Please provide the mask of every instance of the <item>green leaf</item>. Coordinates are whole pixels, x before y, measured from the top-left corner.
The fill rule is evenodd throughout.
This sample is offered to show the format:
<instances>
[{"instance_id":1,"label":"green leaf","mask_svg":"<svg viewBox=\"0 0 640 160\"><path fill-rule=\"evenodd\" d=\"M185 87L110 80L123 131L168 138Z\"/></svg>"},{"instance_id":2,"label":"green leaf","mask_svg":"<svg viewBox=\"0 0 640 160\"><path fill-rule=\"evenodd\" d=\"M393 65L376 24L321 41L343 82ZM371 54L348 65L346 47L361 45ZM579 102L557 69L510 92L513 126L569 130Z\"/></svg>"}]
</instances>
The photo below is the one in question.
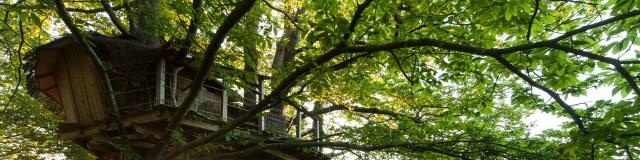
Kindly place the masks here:
<instances>
[{"instance_id":1,"label":"green leaf","mask_svg":"<svg viewBox=\"0 0 640 160\"><path fill-rule=\"evenodd\" d=\"M41 21L37 15L33 13L30 14L31 22L35 23L36 26L40 27L42 26L42 22Z\"/></svg>"}]
</instances>

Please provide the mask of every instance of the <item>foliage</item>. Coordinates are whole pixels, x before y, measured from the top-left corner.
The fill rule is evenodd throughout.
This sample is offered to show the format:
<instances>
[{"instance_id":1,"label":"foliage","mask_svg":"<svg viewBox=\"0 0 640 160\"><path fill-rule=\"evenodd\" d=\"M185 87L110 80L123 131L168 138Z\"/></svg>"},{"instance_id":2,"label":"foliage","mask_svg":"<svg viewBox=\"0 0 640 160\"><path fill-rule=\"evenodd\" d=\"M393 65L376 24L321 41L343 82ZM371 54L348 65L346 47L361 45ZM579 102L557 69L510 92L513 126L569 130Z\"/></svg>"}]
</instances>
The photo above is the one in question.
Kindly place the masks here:
<instances>
[{"instance_id":1,"label":"foliage","mask_svg":"<svg viewBox=\"0 0 640 160\"><path fill-rule=\"evenodd\" d=\"M640 2L635 0L579 1L557 0L460 0L405 1L383 0L363 1L343 0L304 1L291 0L257 1L252 11L229 32L217 53L215 63L235 68L258 67L256 72L217 73L239 88L248 88L246 77L258 74L271 76L266 91L274 104L284 99L305 105L316 102L323 108L342 106L341 112L328 112L323 115L326 135L338 134L327 138L326 142L349 142L349 145L338 143L300 143L305 147L326 147L339 158L388 159L440 159L459 158L482 159L610 159L624 157L632 159L640 153L640 134L637 78L640 73L639 56ZM56 120L42 102L29 97L21 68L26 54L32 49L61 36L67 31L50 1L10 1L0 1L4 14L0 14L0 49L4 52L0 66L0 104L5 105L0 117L1 137L0 154L11 154L12 158L37 158L42 155L62 153L73 158L78 148L55 138ZM158 2L158 12L146 26L151 32L150 36L158 38L175 48L183 48L186 41L194 42L188 56L201 63L211 39L238 1L204 1L201 14L195 15L190 1L168 0ZM120 33L98 2L90 1L66 2L75 24L85 32L116 36ZM522 121L536 110L571 120L558 129L548 130L539 135L530 135L531 126ZM136 22L127 20L154 8L140 7L125 8L126 0L111 1L118 19L129 27ZM282 43L292 42L293 37L300 39L294 43L294 57L281 68L272 68ZM200 17L199 30L192 39L186 39L189 26L195 16ZM258 64L245 65L248 52L257 51ZM582 105L567 104L568 99L587 99ZM605 97L594 97L593 92L606 92ZM630 15L621 19L606 20L621 15ZM289 116L293 116L293 107L287 107ZM376 113L361 108L376 108ZM294 30L297 35L287 37ZM224 139L236 138L231 134Z\"/></svg>"}]
</instances>

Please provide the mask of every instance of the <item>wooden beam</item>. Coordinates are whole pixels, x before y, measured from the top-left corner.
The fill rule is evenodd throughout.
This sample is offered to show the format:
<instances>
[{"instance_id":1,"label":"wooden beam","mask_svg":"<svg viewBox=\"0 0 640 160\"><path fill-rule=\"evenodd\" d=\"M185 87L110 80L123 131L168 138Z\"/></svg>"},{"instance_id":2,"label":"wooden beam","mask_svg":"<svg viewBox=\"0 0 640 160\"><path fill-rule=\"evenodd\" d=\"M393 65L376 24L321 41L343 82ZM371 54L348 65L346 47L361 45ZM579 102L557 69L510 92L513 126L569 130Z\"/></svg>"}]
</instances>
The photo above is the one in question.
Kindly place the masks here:
<instances>
[{"instance_id":1,"label":"wooden beam","mask_svg":"<svg viewBox=\"0 0 640 160\"><path fill-rule=\"evenodd\" d=\"M142 142L138 141L133 141L135 142L131 142L131 146L134 147L146 149L152 149L154 145L153 143Z\"/></svg>"},{"instance_id":2,"label":"wooden beam","mask_svg":"<svg viewBox=\"0 0 640 160\"><path fill-rule=\"evenodd\" d=\"M182 125L194 127L203 129L211 131L216 131L220 129L220 125L218 124L212 124L199 121L196 121L188 119L184 119L179 123Z\"/></svg>"},{"instance_id":3,"label":"wooden beam","mask_svg":"<svg viewBox=\"0 0 640 160\"><path fill-rule=\"evenodd\" d=\"M103 130L115 130L117 126L113 123L106 124L105 122L101 122L101 123L84 127L80 127L77 129L65 132L60 133L60 137L63 139L72 140L83 138L96 134ZM169 113L161 111L153 111L155 112L150 112L130 117L124 118L122 121L124 126L126 127L130 126L134 124L141 124L153 122L161 120L165 120L169 119L171 115Z\"/></svg>"},{"instance_id":4,"label":"wooden beam","mask_svg":"<svg viewBox=\"0 0 640 160\"><path fill-rule=\"evenodd\" d=\"M150 127L145 126L141 124L133 124L134 130L139 133L141 133L150 134L153 138L157 139L161 139L163 131Z\"/></svg>"},{"instance_id":5,"label":"wooden beam","mask_svg":"<svg viewBox=\"0 0 640 160\"><path fill-rule=\"evenodd\" d=\"M283 160L299 160L299 159L293 156L283 152L279 150L272 149L268 149L263 151L263 152L267 153L282 159Z\"/></svg>"},{"instance_id":6,"label":"wooden beam","mask_svg":"<svg viewBox=\"0 0 640 160\"><path fill-rule=\"evenodd\" d=\"M165 74L166 70L166 63L164 58L160 58L157 63L157 71L156 76L157 74L156 81L156 105L165 104L165 92L166 78Z\"/></svg>"}]
</instances>

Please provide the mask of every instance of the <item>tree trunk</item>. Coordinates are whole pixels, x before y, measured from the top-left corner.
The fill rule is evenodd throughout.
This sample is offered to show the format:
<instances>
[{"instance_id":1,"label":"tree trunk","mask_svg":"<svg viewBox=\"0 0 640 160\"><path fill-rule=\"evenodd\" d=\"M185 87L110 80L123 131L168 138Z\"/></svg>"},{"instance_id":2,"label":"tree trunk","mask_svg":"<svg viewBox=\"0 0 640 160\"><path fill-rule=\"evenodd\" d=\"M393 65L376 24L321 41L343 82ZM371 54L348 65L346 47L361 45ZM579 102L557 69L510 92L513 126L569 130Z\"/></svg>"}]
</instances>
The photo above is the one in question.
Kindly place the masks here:
<instances>
[{"instance_id":1,"label":"tree trunk","mask_svg":"<svg viewBox=\"0 0 640 160\"><path fill-rule=\"evenodd\" d=\"M287 68L288 64L293 61L296 54L295 48L298 42L300 35L300 31L293 27L285 26L284 34L281 40L277 42L277 46L276 51L272 64L272 68L277 72L284 72L284 69ZM272 108L270 114L282 116L284 108L283 103L276 103ZM304 13L306 9L299 9L293 18L293 23L297 23L300 14ZM282 129L286 130L286 126L283 126Z\"/></svg>"},{"instance_id":2,"label":"tree trunk","mask_svg":"<svg viewBox=\"0 0 640 160\"><path fill-rule=\"evenodd\" d=\"M161 36L158 30L159 16L158 18L159 12L159 0L136 0L136 9L137 22L137 26L136 30L131 31L131 33L139 43L147 44L152 47L159 47L162 43Z\"/></svg>"},{"instance_id":3,"label":"tree trunk","mask_svg":"<svg viewBox=\"0 0 640 160\"><path fill-rule=\"evenodd\" d=\"M243 56L244 62L245 80L248 85L244 90L244 102L245 108L257 104L257 98L258 84L258 80L257 71L259 59L259 54L257 48L258 27L260 14L259 9L255 9L250 12L245 20L244 28L247 33L248 37L245 38L245 42L243 48L244 53ZM257 4L255 7L259 7Z\"/></svg>"}]
</instances>

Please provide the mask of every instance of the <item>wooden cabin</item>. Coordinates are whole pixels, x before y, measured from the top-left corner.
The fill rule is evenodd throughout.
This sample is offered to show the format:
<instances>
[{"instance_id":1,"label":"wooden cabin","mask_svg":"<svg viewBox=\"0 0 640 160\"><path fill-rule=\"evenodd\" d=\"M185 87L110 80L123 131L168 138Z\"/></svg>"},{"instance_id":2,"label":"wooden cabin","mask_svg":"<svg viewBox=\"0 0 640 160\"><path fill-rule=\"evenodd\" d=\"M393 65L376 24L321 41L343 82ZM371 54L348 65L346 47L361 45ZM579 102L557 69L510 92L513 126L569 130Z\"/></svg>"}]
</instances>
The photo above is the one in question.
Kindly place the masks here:
<instances>
[{"instance_id":1,"label":"wooden cabin","mask_svg":"<svg viewBox=\"0 0 640 160\"><path fill-rule=\"evenodd\" d=\"M127 40L98 36L93 36L91 40L95 50L108 69L111 83L115 92L115 97L122 120L131 137L133 148L142 154L153 146L160 137L163 129L178 105L183 101L190 89L191 79L195 74L197 69L185 62L172 59L174 53L171 49L159 48L152 48ZM59 129L61 138L71 140L99 156L116 152L107 142L117 137L116 127L109 115L112 109L107 105L107 96L98 70L89 57L82 49L72 36L66 36L35 49L30 56L29 66L26 67L30 83L36 94L43 93L62 108L57 114L64 120ZM181 128L189 140L193 139L195 134L216 131L224 122L240 115L245 111L241 106L242 99L231 95L239 95L233 90L228 89L219 79L213 79L205 82L203 90L197 98L189 117L181 122ZM257 118L242 127L285 134L285 120L281 114L267 114L267 117ZM281 155L268 154L275 159L283 159ZM266 157L262 155L247 155L249 156Z\"/></svg>"}]
</instances>

